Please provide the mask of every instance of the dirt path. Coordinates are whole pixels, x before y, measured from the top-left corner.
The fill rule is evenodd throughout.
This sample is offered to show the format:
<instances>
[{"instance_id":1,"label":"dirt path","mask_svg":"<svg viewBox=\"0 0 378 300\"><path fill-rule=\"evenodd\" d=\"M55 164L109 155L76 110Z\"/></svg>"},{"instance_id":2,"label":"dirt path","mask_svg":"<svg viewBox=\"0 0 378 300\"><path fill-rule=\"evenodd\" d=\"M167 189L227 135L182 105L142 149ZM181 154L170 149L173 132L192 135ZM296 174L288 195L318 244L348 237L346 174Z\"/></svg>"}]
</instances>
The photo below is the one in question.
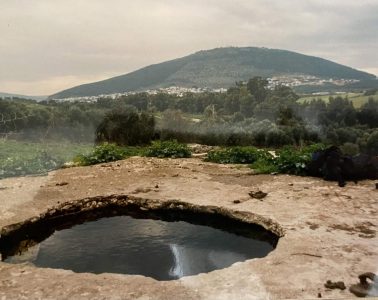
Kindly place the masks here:
<instances>
[{"instance_id":1,"label":"dirt path","mask_svg":"<svg viewBox=\"0 0 378 300\"><path fill-rule=\"evenodd\" d=\"M100 165L59 170L46 177L32 177L0 180L0 227L23 221L31 217L37 216L53 206L72 200L111 194L124 194L162 201L174 199L198 205L215 205L231 210L249 212L274 221L284 229L285 236L281 238L275 251L271 252L267 257L234 264L229 268L167 282L160 282L147 277L109 274L77 274L70 271L38 268L27 265L11 265L0 262L0 298L55 299L265 299L294 299L317 298L319 293L325 298L340 298L355 297L347 290L328 290L323 286L327 280L344 281L347 286L357 282L357 277L360 273L378 270L378 241L376 235L378 223L378 191L372 181L366 181L340 188L335 183L325 182L317 179L291 176L252 175L249 168L205 163L198 159L177 160L133 157L127 160ZM247 193L259 189L269 194L261 200L251 198Z\"/></svg>"}]
</instances>

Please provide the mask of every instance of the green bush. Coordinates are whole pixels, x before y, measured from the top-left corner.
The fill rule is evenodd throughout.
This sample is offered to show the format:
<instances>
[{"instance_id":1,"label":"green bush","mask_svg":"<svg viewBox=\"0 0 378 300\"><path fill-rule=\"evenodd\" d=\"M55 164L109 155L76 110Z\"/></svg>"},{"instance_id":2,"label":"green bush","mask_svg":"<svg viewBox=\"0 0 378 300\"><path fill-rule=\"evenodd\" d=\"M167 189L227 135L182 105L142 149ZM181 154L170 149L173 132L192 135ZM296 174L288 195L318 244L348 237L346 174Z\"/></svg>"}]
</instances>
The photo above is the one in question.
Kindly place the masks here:
<instances>
[{"instance_id":1,"label":"green bush","mask_svg":"<svg viewBox=\"0 0 378 300\"><path fill-rule=\"evenodd\" d=\"M52 170L59 168L64 162L60 159L52 156L45 151L41 151L33 157L25 159L24 157L20 156L9 157L5 159L0 160L0 178L3 178L17 176L21 176L33 174L44 174Z\"/></svg>"},{"instance_id":2,"label":"green bush","mask_svg":"<svg viewBox=\"0 0 378 300\"><path fill-rule=\"evenodd\" d=\"M308 146L299 149L289 146L283 148L277 152L277 156L272 159L260 159L253 163L249 166L257 172L255 173L261 173L263 174L276 172L279 173L299 175L306 175L306 170L307 164L311 161L312 157L312 153L325 148L325 146L321 144L316 144Z\"/></svg>"},{"instance_id":3,"label":"green bush","mask_svg":"<svg viewBox=\"0 0 378 300\"><path fill-rule=\"evenodd\" d=\"M157 141L153 142L151 146L147 148L145 155L149 157L169 158L184 158L191 157L191 152L188 146L185 144L178 143L175 139L170 141Z\"/></svg>"},{"instance_id":4,"label":"green bush","mask_svg":"<svg viewBox=\"0 0 378 300\"><path fill-rule=\"evenodd\" d=\"M216 150L210 151L207 156L207 161L219 163L249 164L254 162L260 159L269 160L273 158L271 154L265 150L258 149L254 147L231 147L226 149Z\"/></svg>"},{"instance_id":5,"label":"green bush","mask_svg":"<svg viewBox=\"0 0 378 300\"><path fill-rule=\"evenodd\" d=\"M87 154L82 154L75 157L74 161L80 165L85 166L114 161L123 159L133 155L137 155L139 153L134 149L123 148L113 144L105 143L95 147L91 153Z\"/></svg>"},{"instance_id":6,"label":"green bush","mask_svg":"<svg viewBox=\"0 0 378 300\"><path fill-rule=\"evenodd\" d=\"M289 146L283 148L277 152L277 156L274 160L274 164L277 168L278 172L281 173L299 175L306 175L306 168L307 164L311 161L312 157L312 153L326 148L323 144L315 144L313 145L307 146L299 149Z\"/></svg>"}]
</instances>

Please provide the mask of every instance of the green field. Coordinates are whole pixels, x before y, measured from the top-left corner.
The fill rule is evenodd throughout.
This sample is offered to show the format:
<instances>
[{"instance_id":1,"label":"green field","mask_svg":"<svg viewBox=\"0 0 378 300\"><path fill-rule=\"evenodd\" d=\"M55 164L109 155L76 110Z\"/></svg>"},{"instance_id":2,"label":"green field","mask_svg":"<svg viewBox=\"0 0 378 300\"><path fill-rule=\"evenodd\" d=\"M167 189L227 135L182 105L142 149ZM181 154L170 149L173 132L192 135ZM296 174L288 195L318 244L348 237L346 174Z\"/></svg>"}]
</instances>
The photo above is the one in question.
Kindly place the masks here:
<instances>
[{"instance_id":1,"label":"green field","mask_svg":"<svg viewBox=\"0 0 378 300\"><path fill-rule=\"evenodd\" d=\"M55 142L44 142L40 143L11 140L0 140L0 178L32 174L45 174L47 171L58 168L65 162L73 161L71 160L79 154L86 153L93 149L93 144L77 144L64 141L63 143Z\"/></svg>"},{"instance_id":2,"label":"green field","mask_svg":"<svg viewBox=\"0 0 378 300\"><path fill-rule=\"evenodd\" d=\"M373 98L376 101L378 101L378 94L377 94L370 96L366 96L362 93L343 93L339 94L319 95L310 95L301 97L301 98L297 101L301 103L308 102L314 99L320 99L327 103L328 103L329 99L329 97L336 97L340 96L344 98L346 97L351 101L352 101L353 105L355 108L359 108L363 105L368 102L369 98Z\"/></svg>"}]
</instances>

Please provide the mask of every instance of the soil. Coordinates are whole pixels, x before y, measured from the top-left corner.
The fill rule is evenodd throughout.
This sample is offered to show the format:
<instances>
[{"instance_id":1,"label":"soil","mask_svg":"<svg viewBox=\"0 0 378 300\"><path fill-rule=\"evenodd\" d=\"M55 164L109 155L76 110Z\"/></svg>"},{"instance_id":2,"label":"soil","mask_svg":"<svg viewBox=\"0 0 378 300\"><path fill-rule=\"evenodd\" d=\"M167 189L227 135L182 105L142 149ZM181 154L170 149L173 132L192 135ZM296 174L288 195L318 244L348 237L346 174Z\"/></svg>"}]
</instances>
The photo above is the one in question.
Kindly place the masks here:
<instances>
[{"instance_id":1,"label":"soil","mask_svg":"<svg viewBox=\"0 0 378 300\"><path fill-rule=\"evenodd\" d=\"M70 202L81 201L86 198L128 195L156 203L176 201L204 207L217 206L220 210L250 217L268 229L276 230L281 236L276 249L264 258L237 263L228 268L168 282L160 281L141 276L109 274L78 274L68 270L44 269L25 264L13 265L0 262L0 299L205 299L315 299L320 293L323 298L343 299L356 297L347 289L359 279L358 275L365 272L376 272L378 268L378 241L376 235L378 223L378 192L373 181L364 181L341 188L335 182L327 182L314 178L283 175L254 175L249 168L238 165L221 165L204 162L197 158L187 159L164 159L133 157L127 160L87 167L75 167L51 172L48 176L11 178L0 180L0 228L38 216ZM347 290L329 289L323 285L327 280L344 282ZM248 194L252 191L261 191L267 194L263 201L253 198Z\"/></svg>"}]
</instances>

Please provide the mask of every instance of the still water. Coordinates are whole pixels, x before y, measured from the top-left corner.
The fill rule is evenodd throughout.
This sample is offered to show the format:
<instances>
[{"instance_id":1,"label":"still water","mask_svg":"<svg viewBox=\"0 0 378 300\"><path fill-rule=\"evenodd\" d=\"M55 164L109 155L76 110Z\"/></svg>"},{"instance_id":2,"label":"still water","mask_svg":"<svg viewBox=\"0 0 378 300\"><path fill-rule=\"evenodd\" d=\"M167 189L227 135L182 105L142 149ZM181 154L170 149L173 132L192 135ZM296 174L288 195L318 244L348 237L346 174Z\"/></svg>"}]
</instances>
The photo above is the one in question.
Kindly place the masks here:
<instances>
[{"instance_id":1,"label":"still water","mask_svg":"<svg viewBox=\"0 0 378 300\"><path fill-rule=\"evenodd\" d=\"M41 267L68 269L77 272L135 274L147 276L160 280L171 280L180 278L184 276L193 275L227 267L236 262L240 262L248 259L263 257L273 250L271 243L202 225L197 225L182 221L168 222L160 220L146 219L137 219L130 216L117 216L89 222L56 232L40 243L30 248L21 254L7 257L5 261L12 263L16 263L28 261L36 266Z\"/></svg>"}]
</instances>

